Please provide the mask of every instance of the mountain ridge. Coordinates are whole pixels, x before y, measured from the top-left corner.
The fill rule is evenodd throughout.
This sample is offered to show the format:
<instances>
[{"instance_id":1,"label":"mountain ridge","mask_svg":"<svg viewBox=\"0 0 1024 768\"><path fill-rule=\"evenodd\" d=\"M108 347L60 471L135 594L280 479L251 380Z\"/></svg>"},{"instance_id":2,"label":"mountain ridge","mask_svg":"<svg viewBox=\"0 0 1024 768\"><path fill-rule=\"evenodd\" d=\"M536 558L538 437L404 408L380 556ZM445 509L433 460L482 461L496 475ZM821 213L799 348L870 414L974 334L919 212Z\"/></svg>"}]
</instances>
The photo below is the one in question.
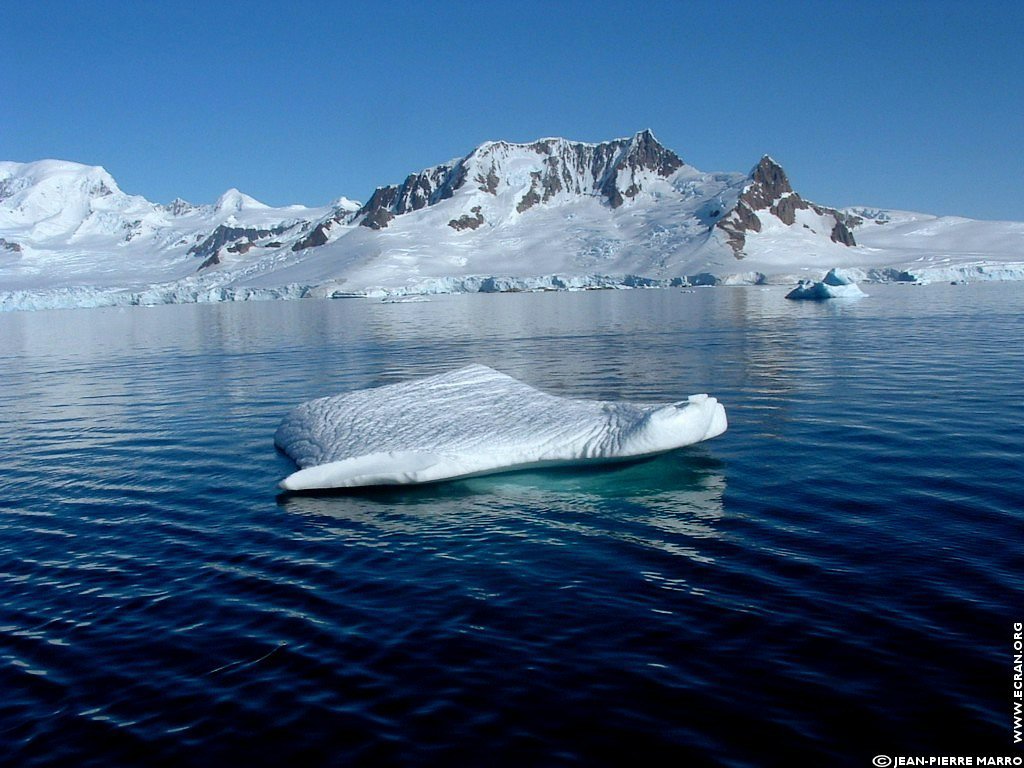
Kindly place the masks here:
<instances>
[{"instance_id":1,"label":"mountain ridge","mask_svg":"<svg viewBox=\"0 0 1024 768\"><path fill-rule=\"evenodd\" d=\"M872 275L909 274L951 263L1011 262L1020 257L1024 225L965 220L835 208L808 201L795 191L782 165L766 154L746 173L706 173L692 167L646 129L631 136L593 144L552 137L525 143L488 140L459 158L408 174L400 183L378 187L363 204L343 197L319 208L268 206L232 187L213 204L196 205L179 198L162 205L123 192L104 168L48 159L31 163L0 162L0 294L16 297L39 290L99 295L106 291L143 296L162 285L157 294L183 300L284 295L378 295L453 290L518 289L531 286L645 285L782 280L833 266L862 267Z\"/></svg>"},{"instance_id":2,"label":"mountain ridge","mask_svg":"<svg viewBox=\"0 0 1024 768\"><path fill-rule=\"evenodd\" d=\"M363 216L362 225L377 229L385 227L391 218L448 199L472 177L478 189L496 196L501 183L508 183L508 176L501 164L511 155L531 151L545 158L541 169L530 171L529 187L521 195L516 205L517 212L521 213L536 204L546 202L564 189L579 194L600 195L613 209L622 205L625 197L634 197L639 191L635 176L638 171L652 170L665 178L684 164L679 157L656 140L647 128L632 137L597 143L571 142L561 138L547 138L528 143L497 141L485 142L460 160L426 169L418 174L409 175L402 184L379 187L358 214ZM619 174L631 173L631 184L625 188L619 182Z\"/></svg>"}]
</instances>

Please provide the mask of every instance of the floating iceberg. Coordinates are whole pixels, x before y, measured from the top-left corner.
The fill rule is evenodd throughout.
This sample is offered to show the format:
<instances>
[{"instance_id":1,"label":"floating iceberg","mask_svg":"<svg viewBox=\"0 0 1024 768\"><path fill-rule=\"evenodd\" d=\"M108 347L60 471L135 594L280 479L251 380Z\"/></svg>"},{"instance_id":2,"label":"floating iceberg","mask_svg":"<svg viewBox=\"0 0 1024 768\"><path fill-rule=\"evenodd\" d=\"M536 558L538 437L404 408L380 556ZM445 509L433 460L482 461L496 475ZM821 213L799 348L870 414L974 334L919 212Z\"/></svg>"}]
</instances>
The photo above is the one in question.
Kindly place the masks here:
<instances>
[{"instance_id":1,"label":"floating iceberg","mask_svg":"<svg viewBox=\"0 0 1024 768\"><path fill-rule=\"evenodd\" d=\"M419 483L533 467L617 460L661 453L720 435L728 428L725 411L715 398L700 393L678 403L661 405L578 400L550 395L485 366L476 365L418 380L312 400L295 407L284 419L275 434L275 444L302 468L279 483L285 491Z\"/></svg>"},{"instance_id":2,"label":"floating iceberg","mask_svg":"<svg viewBox=\"0 0 1024 768\"><path fill-rule=\"evenodd\" d=\"M858 286L853 278L834 267L826 275L822 281L814 282L801 280L795 289L787 294L785 298L797 300L824 300L836 298L858 298L866 295Z\"/></svg>"}]
</instances>

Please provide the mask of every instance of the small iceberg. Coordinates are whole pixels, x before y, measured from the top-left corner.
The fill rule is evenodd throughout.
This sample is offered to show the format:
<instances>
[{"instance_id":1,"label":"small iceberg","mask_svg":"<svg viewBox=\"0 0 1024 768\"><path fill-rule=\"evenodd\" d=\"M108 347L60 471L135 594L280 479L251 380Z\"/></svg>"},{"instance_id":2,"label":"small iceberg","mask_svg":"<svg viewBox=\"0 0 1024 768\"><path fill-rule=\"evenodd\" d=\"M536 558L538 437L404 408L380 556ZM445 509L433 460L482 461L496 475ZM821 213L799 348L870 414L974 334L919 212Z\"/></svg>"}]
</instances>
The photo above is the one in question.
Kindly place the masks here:
<instances>
[{"instance_id":1,"label":"small iceberg","mask_svg":"<svg viewBox=\"0 0 1024 768\"><path fill-rule=\"evenodd\" d=\"M832 268L820 282L814 282L801 280L795 288L784 297L788 299L801 300L824 300L838 298L858 298L866 296L856 283L854 279L836 268Z\"/></svg>"},{"instance_id":2,"label":"small iceberg","mask_svg":"<svg viewBox=\"0 0 1024 768\"><path fill-rule=\"evenodd\" d=\"M654 455L715 437L728 429L725 409L712 397L702 393L673 404L646 404L569 399L547 394L484 365L472 366L417 380L307 401L288 413L275 434L275 444L301 468L283 480L279 487L290 491L420 483L527 468L618 460Z\"/></svg>"}]
</instances>

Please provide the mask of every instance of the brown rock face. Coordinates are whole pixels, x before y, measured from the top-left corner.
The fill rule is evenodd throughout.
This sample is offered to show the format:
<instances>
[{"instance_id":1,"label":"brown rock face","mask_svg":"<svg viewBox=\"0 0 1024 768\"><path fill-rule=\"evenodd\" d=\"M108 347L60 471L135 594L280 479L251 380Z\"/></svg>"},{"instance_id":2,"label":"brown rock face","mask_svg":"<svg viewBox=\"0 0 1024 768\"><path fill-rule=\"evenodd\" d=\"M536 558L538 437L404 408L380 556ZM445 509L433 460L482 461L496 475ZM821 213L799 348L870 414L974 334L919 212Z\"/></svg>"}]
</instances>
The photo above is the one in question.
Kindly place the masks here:
<instances>
[{"instance_id":1,"label":"brown rock face","mask_svg":"<svg viewBox=\"0 0 1024 768\"><path fill-rule=\"evenodd\" d=\"M682 160L673 152L659 143L650 130L644 130L635 136L628 155L624 160L623 167L630 166L636 168L643 168L655 170L661 177L667 177L683 165Z\"/></svg>"},{"instance_id":2,"label":"brown rock face","mask_svg":"<svg viewBox=\"0 0 1024 768\"><path fill-rule=\"evenodd\" d=\"M831 241L839 243L848 246L855 246L856 242L852 233L844 221L838 220L832 230L831 235Z\"/></svg>"},{"instance_id":3,"label":"brown rock face","mask_svg":"<svg viewBox=\"0 0 1024 768\"><path fill-rule=\"evenodd\" d=\"M765 207L773 201L793 191L789 181L783 169L770 157L765 155L750 173L751 187L749 201L755 208ZM757 206L753 204L756 200Z\"/></svg>"},{"instance_id":4,"label":"brown rock face","mask_svg":"<svg viewBox=\"0 0 1024 768\"><path fill-rule=\"evenodd\" d=\"M317 247L326 244L328 241L329 224L321 222L306 237L299 240L293 245L291 250L295 252L308 248Z\"/></svg>"},{"instance_id":5,"label":"brown rock face","mask_svg":"<svg viewBox=\"0 0 1024 768\"><path fill-rule=\"evenodd\" d=\"M476 180L478 184L478 188L495 196L499 182L493 163L486 176L478 174Z\"/></svg>"},{"instance_id":6,"label":"brown rock face","mask_svg":"<svg viewBox=\"0 0 1024 768\"><path fill-rule=\"evenodd\" d=\"M374 230L379 230L387 227L388 223L396 216L388 210L383 208L379 208L368 213L360 224Z\"/></svg>"},{"instance_id":7,"label":"brown rock face","mask_svg":"<svg viewBox=\"0 0 1024 768\"><path fill-rule=\"evenodd\" d=\"M522 213L540 202L540 196L532 187L523 197L516 206L517 213Z\"/></svg>"},{"instance_id":8,"label":"brown rock face","mask_svg":"<svg viewBox=\"0 0 1024 768\"><path fill-rule=\"evenodd\" d=\"M324 245L329 241L329 234L335 225L341 225L350 223L356 214L344 207L339 207L326 219L321 221L304 237L294 243L291 250L295 252Z\"/></svg>"},{"instance_id":9,"label":"brown rock face","mask_svg":"<svg viewBox=\"0 0 1024 768\"><path fill-rule=\"evenodd\" d=\"M776 216L788 226L795 223L795 215L797 210L806 209L810 206L795 193L791 193L774 202L769 208L770 212Z\"/></svg>"},{"instance_id":10,"label":"brown rock face","mask_svg":"<svg viewBox=\"0 0 1024 768\"><path fill-rule=\"evenodd\" d=\"M205 259L199 268L200 269L219 263L218 251L225 245L231 244L230 250L237 253L245 253L254 242L261 239L279 235L291 229L295 225L281 225L265 229L238 227L231 227L224 225L219 225L206 239L188 249L188 254ZM244 250L240 250L243 246L239 241L248 242L248 247Z\"/></svg>"},{"instance_id":11,"label":"brown rock face","mask_svg":"<svg viewBox=\"0 0 1024 768\"><path fill-rule=\"evenodd\" d=\"M484 223L484 219L479 206L475 206L470 210L475 216L464 215L458 219L451 219L447 225L458 231L467 229L474 230Z\"/></svg>"},{"instance_id":12,"label":"brown rock face","mask_svg":"<svg viewBox=\"0 0 1024 768\"><path fill-rule=\"evenodd\" d=\"M0 251L5 251L11 253L22 253L22 247L19 243L0 238Z\"/></svg>"},{"instance_id":13,"label":"brown rock face","mask_svg":"<svg viewBox=\"0 0 1024 768\"><path fill-rule=\"evenodd\" d=\"M417 210L449 198L465 183L467 172L465 159L452 166L441 165L407 177L401 185L378 188L370 200L355 214L364 218L359 224L374 229L384 229L395 216Z\"/></svg>"}]
</instances>

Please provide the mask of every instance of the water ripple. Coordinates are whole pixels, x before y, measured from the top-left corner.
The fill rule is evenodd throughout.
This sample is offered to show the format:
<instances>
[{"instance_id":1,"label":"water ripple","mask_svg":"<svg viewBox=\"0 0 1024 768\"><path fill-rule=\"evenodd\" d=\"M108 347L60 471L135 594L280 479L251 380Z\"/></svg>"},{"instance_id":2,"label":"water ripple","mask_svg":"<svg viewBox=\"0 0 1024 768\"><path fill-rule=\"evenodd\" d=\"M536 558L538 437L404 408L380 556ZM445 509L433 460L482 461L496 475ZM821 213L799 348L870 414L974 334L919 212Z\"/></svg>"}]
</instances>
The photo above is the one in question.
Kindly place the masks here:
<instances>
[{"instance_id":1,"label":"water ripple","mask_svg":"<svg viewBox=\"0 0 1024 768\"><path fill-rule=\"evenodd\" d=\"M955 312L940 286L915 291L882 287L853 308L793 307L776 289L459 297L400 307L359 302L311 302L0 315L0 425L6 440L0 508L0 746L14 765L293 764L609 764L626 748L638 763L765 765L765 747L779 764L865 765L875 753L987 752L1007 738L1008 628L1024 600L1020 574L1024 500L1017 406L1024 354L1004 341L1020 336L1023 298L1003 285L958 290ZM651 460L601 469L514 473L425 487L300 496L276 495L275 482L292 468L270 441L282 413L302 399L439 372L469 362L489 364L558 395L660 401L709 390L729 408L730 432L713 442Z\"/></svg>"}]
</instances>

